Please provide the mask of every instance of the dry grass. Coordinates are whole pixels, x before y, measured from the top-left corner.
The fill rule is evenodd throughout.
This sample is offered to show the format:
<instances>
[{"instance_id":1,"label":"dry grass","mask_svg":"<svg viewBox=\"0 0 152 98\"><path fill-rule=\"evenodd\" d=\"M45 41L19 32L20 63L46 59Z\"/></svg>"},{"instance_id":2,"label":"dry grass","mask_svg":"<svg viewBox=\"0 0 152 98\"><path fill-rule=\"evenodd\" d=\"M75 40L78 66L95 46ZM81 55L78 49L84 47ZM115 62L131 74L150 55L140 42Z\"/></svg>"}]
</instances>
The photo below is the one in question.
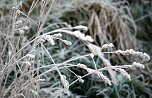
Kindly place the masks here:
<instances>
[{"instance_id":1,"label":"dry grass","mask_svg":"<svg viewBox=\"0 0 152 98\"><path fill-rule=\"evenodd\" d=\"M68 22L73 25L78 24L83 24L87 25L89 29L88 34L92 36L95 41L95 43L101 47L103 44L111 42L115 43L117 49L122 49L124 50L128 48L133 48L137 47L135 37L131 35L134 34L136 34L136 26L134 22L130 13L130 9L126 6L122 6L124 5L128 2L127 1L113 2L105 0L100 0L92 1L88 0L86 1L82 1L78 0L78 1L73 0L69 2L68 1L65 3L60 0L59 0L57 4L55 5L57 6L52 13L53 13L50 17L52 16L54 19L54 15L58 20L60 18L67 22ZM63 8L67 7L66 8L66 9Z\"/></svg>"},{"instance_id":2,"label":"dry grass","mask_svg":"<svg viewBox=\"0 0 152 98\"><path fill-rule=\"evenodd\" d=\"M54 5L58 7L56 7L53 9L52 14L50 17L56 20L61 21L67 22L67 23L72 25L73 26L80 25L85 25L89 28L87 34L89 34L94 39L94 43L99 46L101 47L104 44L112 42L115 46L115 49L120 49L124 50L134 48L132 49L138 50L138 48L137 41L135 37L137 32L136 26L132 16L130 12L130 9L126 6L128 2L124 0L123 1L115 2L104 0L97 0L93 1L87 0L83 1L77 0L79 1L71 0L66 2L66 3L61 1L63 0L58 0L58 2ZM113 62L116 63L126 62L127 64L126 59L129 61L131 60L127 57L122 57L124 58L115 55L111 55L113 56Z\"/></svg>"},{"instance_id":3,"label":"dry grass","mask_svg":"<svg viewBox=\"0 0 152 98\"><path fill-rule=\"evenodd\" d=\"M148 54L137 51L129 48L136 48L136 42L134 36L131 35L129 24L133 25L135 30L135 27L133 21L127 14L130 14L127 7L124 11L121 5L122 2L114 3L109 1L99 1L97 0L95 4L91 1L86 2L80 1L74 1L65 4L61 1L51 0L44 0L40 1L34 0L31 5L29 11L25 14L22 10L22 2L19 3L15 0L14 1L14 7L10 10L10 14L4 15L3 10L1 11L2 13L0 22L2 23L0 26L1 29L0 34L1 34L0 39L0 79L0 98L36 98L57 97L55 98L61 97L74 96L69 89L74 83L79 82L83 83L86 76L90 75L110 85L117 85L117 77L118 73L125 77L129 80L131 80L130 74L124 70L130 68L130 69L145 68L145 67L142 63L151 59ZM84 13L87 17L83 20L88 20L87 27L82 25L74 26L63 24L67 27L55 29L50 31L48 29L50 25L46 26L48 18L57 19L61 18L64 11L66 10L60 10L68 4L67 11L69 11L70 7L75 7L79 4L83 4L77 10ZM63 62L59 59L62 52L57 55L58 62L55 58L52 52L56 51L56 47L61 47L61 50L66 48L64 47L72 47L71 50L76 48L71 46L74 44L72 40L67 40L65 36L71 37L76 41L83 42L83 45L87 47L87 51L84 55L73 56L63 60ZM125 65L117 66L112 65L109 59L104 54L132 55L142 60L142 62ZM88 72L84 75L80 75L76 73L69 68L73 67L71 68L77 67ZM93 65L88 65L74 62L85 58L85 59L90 58ZM104 66L99 68L96 64L95 59L97 57L102 61ZM32 28L36 28L30 39L27 38L27 35L32 32ZM70 76L68 74L70 71L73 75L71 76L77 78L73 81L69 80ZM106 70L110 75L110 76L103 75ZM49 87L44 86L49 82ZM37 16L32 16L32 12ZM112 49L115 45L116 49ZM109 42L114 42L114 46L112 43ZM117 50L118 48L123 50ZM120 8L118 11L118 6ZM40 9L35 12L35 10ZM128 48L131 50L126 50ZM109 43L111 44L104 44Z\"/></svg>"}]
</instances>

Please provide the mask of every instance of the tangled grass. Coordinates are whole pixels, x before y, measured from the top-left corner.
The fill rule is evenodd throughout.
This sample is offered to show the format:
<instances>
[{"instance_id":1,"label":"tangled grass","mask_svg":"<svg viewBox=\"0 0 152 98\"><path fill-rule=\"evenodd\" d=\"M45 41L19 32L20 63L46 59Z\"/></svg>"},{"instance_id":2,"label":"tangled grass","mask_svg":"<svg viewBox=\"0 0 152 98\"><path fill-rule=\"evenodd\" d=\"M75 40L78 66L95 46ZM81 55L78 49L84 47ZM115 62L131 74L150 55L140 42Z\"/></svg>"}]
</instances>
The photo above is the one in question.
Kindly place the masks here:
<instances>
[{"instance_id":1,"label":"tangled grass","mask_svg":"<svg viewBox=\"0 0 152 98\"><path fill-rule=\"evenodd\" d=\"M90 94L94 92L95 88L97 91L97 95L102 95L107 96L105 92L110 91L110 86L119 84L119 82L123 80L122 76L123 76L130 81L132 80L130 74L126 71L130 70L143 69L146 67L142 63L150 60L150 56L146 53L141 52L130 49L136 47L136 42L135 38L131 34L132 29L136 30L135 29L135 25L133 21L128 14L130 15L128 8L122 6L122 2L115 3L108 0L96 0L96 2L88 1L75 1L75 0L64 2L62 0L58 1L54 0L41 0L43 1L34 0L31 5L27 13L24 13L25 7L22 3L15 0L14 5L11 9L8 10L11 14L5 13L8 9L1 9L1 18L0 22L2 23L0 26L1 30L0 43L0 79L0 94L1 98L45 98L49 97L54 98L71 96L72 97L86 97ZM87 90L91 92L85 96L85 94L75 95L73 89L73 85L78 83L85 84L88 82L87 80L92 81L98 81L102 86L106 86L104 90L100 90L97 86L92 85L92 89ZM135 62L130 61L131 63L119 65L112 65L111 60L111 54L115 54L121 56L136 57ZM73 13L77 12L85 14L83 18L78 15L80 18L79 22L75 23L61 22L61 20L65 20L63 16L65 12L68 15L72 8L77 10L72 13L77 19L77 15L73 14ZM127 91L131 91L126 89L125 88L126 92L123 96L127 95L129 97L134 96L135 92L130 95ZM115 89L111 89L118 92L122 85L120 85ZM51 24L47 24L50 19L56 21ZM131 30L130 26L130 22L133 27ZM80 4L80 8L74 8L78 6ZM118 93L116 97L121 97ZM86 26L82 25L89 24ZM68 9L63 9L66 7ZM85 89L85 85L83 86ZM122 9L127 8L124 10Z\"/></svg>"}]
</instances>

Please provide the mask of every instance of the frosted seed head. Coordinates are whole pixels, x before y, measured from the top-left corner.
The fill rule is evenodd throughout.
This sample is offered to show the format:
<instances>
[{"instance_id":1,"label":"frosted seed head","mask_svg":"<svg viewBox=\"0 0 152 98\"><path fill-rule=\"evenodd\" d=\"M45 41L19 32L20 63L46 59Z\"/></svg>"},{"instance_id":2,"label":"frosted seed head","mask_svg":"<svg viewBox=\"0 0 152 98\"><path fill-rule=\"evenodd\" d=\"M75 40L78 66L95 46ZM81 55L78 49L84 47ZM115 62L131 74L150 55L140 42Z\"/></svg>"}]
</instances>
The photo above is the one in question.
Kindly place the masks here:
<instances>
[{"instance_id":1,"label":"frosted seed head","mask_svg":"<svg viewBox=\"0 0 152 98\"><path fill-rule=\"evenodd\" d=\"M87 35L85 38L86 41L93 42L94 41L92 37Z\"/></svg>"},{"instance_id":2,"label":"frosted seed head","mask_svg":"<svg viewBox=\"0 0 152 98\"><path fill-rule=\"evenodd\" d=\"M72 45L72 42L66 40L62 40L62 43L63 41L66 45L70 46L68 45Z\"/></svg>"},{"instance_id":3,"label":"frosted seed head","mask_svg":"<svg viewBox=\"0 0 152 98\"><path fill-rule=\"evenodd\" d=\"M140 68L144 69L145 67L146 66L140 63L134 62L133 63L131 67L132 68Z\"/></svg>"},{"instance_id":4,"label":"frosted seed head","mask_svg":"<svg viewBox=\"0 0 152 98\"><path fill-rule=\"evenodd\" d=\"M60 38L62 37L62 34L60 33L56 33L58 34L53 34L53 37Z\"/></svg>"},{"instance_id":5,"label":"frosted seed head","mask_svg":"<svg viewBox=\"0 0 152 98\"><path fill-rule=\"evenodd\" d=\"M79 31L74 31L73 35L78 38L82 40L85 40L85 34L84 34Z\"/></svg>"},{"instance_id":6,"label":"frosted seed head","mask_svg":"<svg viewBox=\"0 0 152 98\"><path fill-rule=\"evenodd\" d=\"M111 43L110 42L109 47L113 48L111 47L114 47L113 43Z\"/></svg>"},{"instance_id":7,"label":"frosted seed head","mask_svg":"<svg viewBox=\"0 0 152 98\"><path fill-rule=\"evenodd\" d=\"M81 63L77 64L78 67L85 69L87 69L87 66L83 64L79 64Z\"/></svg>"},{"instance_id":8,"label":"frosted seed head","mask_svg":"<svg viewBox=\"0 0 152 98\"><path fill-rule=\"evenodd\" d=\"M23 30L19 30L19 32L21 35L25 33L25 31Z\"/></svg>"},{"instance_id":9,"label":"frosted seed head","mask_svg":"<svg viewBox=\"0 0 152 98\"><path fill-rule=\"evenodd\" d=\"M69 83L66 79L66 76L64 75L60 75L60 79L62 84L64 87L64 92L68 94L69 94Z\"/></svg>"},{"instance_id":10,"label":"frosted seed head","mask_svg":"<svg viewBox=\"0 0 152 98\"><path fill-rule=\"evenodd\" d=\"M79 80L79 82L84 83L84 81L81 76L77 76L77 77Z\"/></svg>"},{"instance_id":11,"label":"frosted seed head","mask_svg":"<svg viewBox=\"0 0 152 98\"><path fill-rule=\"evenodd\" d=\"M20 15L21 13L20 9L19 11L18 9L16 12L17 15Z\"/></svg>"},{"instance_id":12,"label":"frosted seed head","mask_svg":"<svg viewBox=\"0 0 152 98\"><path fill-rule=\"evenodd\" d=\"M132 55L137 56L144 60L149 61L150 60L150 56L146 53L141 53L143 52L136 51L132 49L128 49L130 50L124 50L126 51L118 50L114 52L117 54L128 55Z\"/></svg>"},{"instance_id":13,"label":"frosted seed head","mask_svg":"<svg viewBox=\"0 0 152 98\"><path fill-rule=\"evenodd\" d=\"M37 40L37 44L42 43L44 43L46 40L42 38L40 38Z\"/></svg>"},{"instance_id":14,"label":"frosted seed head","mask_svg":"<svg viewBox=\"0 0 152 98\"><path fill-rule=\"evenodd\" d=\"M102 47L102 49L113 48L115 46L111 43L109 44L104 44Z\"/></svg>"},{"instance_id":15,"label":"frosted seed head","mask_svg":"<svg viewBox=\"0 0 152 98\"><path fill-rule=\"evenodd\" d=\"M35 58L35 55L34 55L30 53L29 53L25 56L32 59Z\"/></svg>"},{"instance_id":16,"label":"frosted seed head","mask_svg":"<svg viewBox=\"0 0 152 98\"><path fill-rule=\"evenodd\" d=\"M15 25L18 25L24 22L21 20L17 20L19 21L16 21Z\"/></svg>"},{"instance_id":17,"label":"frosted seed head","mask_svg":"<svg viewBox=\"0 0 152 98\"><path fill-rule=\"evenodd\" d=\"M26 26L22 28L25 30L29 30L29 28L30 27Z\"/></svg>"},{"instance_id":18,"label":"frosted seed head","mask_svg":"<svg viewBox=\"0 0 152 98\"><path fill-rule=\"evenodd\" d=\"M88 28L86 26L80 25L73 28L86 31L88 31Z\"/></svg>"},{"instance_id":19,"label":"frosted seed head","mask_svg":"<svg viewBox=\"0 0 152 98\"><path fill-rule=\"evenodd\" d=\"M94 58L94 54L92 53L90 53L90 57L93 58Z\"/></svg>"},{"instance_id":20,"label":"frosted seed head","mask_svg":"<svg viewBox=\"0 0 152 98\"><path fill-rule=\"evenodd\" d=\"M128 71L127 73L124 69L119 68L115 69L126 78L131 81L131 77L129 73L128 75Z\"/></svg>"},{"instance_id":21,"label":"frosted seed head","mask_svg":"<svg viewBox=\"0 0 152 98\"><path fill-rule=\"evenodd\" d=\"M37 79L37 81L41 82L45 82L47 80L43 79Z\"/></svg>"},{"instance_id":22,"label":"frosted seed head","mask_svg":"<svg viewBox=\"0 0 152 98\"><path fill-rule=\"evenodd\" d=\"M120 50L116 50L115 52L116 54L120 54L124 51Z\"/></svg>"},{"instance_id":23,"label":"frosted seed head","mask_svg":"<svg viewBox=\"0 0 152 98\"><path fill-rule=\"evenodd\" d=\"M47 35L43 36L45 40L46 40L52 44L50 45L55 45L55 41L53 39L51 35Z\"/></svg>"},{"instance_id":24,"label":"frosted seed head","mask_svg":"<svg viewBox=\"0 0 152 98\"><path fill-rule=\"evenodd\" d=\"M110 84L108 85L112 85L111 81L110 80L107 76L103 75L102 72L97 71L93 72L104 81L104 82Z\"/></svg>"},{"instance_id":25,"label":"frosted seed head","mask_svg":"<svg viewBox=\"0 0 152 98\"><path fill-rule=\"evenodd\" d=\"M146 59L144 60L149 61L150 60L150 56L146 53L143 53L143 59Z\"/></svg>"}]
</instances>

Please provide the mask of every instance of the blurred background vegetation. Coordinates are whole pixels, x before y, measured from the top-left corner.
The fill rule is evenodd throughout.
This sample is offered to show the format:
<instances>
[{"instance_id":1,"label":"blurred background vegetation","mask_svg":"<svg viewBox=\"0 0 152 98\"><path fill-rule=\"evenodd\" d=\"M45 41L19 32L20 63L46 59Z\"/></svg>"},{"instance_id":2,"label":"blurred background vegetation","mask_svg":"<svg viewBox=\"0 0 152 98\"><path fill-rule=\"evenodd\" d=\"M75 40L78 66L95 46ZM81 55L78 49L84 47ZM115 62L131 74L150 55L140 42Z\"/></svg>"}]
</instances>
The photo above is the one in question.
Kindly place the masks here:
<instances>
[{"instance_id":1,"label":"blurred background vegetation","mask_svg":"<svg viewBox=\"0 0 152 98\"><path fill-rule=\"evenodd\" d=\"M107 32L103 34L101 39L97 34L92 32L98 32L99 27L97 21L101 22L104 16L104 12L102 17L100 14L102 7L102 3L97 3L101 1L99 0L94 0L96 3L88 2L88 0L81 2L81 0L55 0L59 3L55 3L50 14L46 23L45 24L46 31L48 31L63 27L68 27L68 25L74 26L79 25L85 25L89 27L89 31L87 33L91 35L95 40L95 44L100 46L105 43L112 42L116 45L116 49L128 49L133 48L149 53L152 58L152 0L129 0L122 3L122 0L112 0L115 2L119 2L122 7L118 6L116 10L120 15L125 14L118 9L124 8L126 12L134 21L133 21L136 25L136 27L131 26L132 24L126 24L130 26L130 30L128 34L128 30L126 28L126 32L119 34L117 32L122 29L119 23L113 24L106 28ZM98 98L152 98L152 61L146 63L146 69L133 72L131 71L132 81L125 80L121 75L117 76L119 84L110 86L102 82L97 79L93 79L90 77L86 77L84 83L76 83L70 87L72 93L74 98L93 98L91 97ZM47 49L52 53L55 62L62 62L73 56L80 56L88 52L88 50L84 44L80 41L76 39L65 34L64 37L65 38L73 43L73 45L66 47L62 44L59 43L59 46L51 47L46 44ZM0 0L0 14L1 22L5 22L8 20L3 19L2 15L9 18L9 13L11 9L14 5L14 0ZM40 88L48 88L55 83L58 78L57 72L52 75L47 75L48 82L43 84ZM128 58L119 59L115 56L107 55L111 61L115 64L125 64L129 63ZM28 12L33 1L38 1L36 0L20 0L23 1L23 6L21 10L26 13ZM83 63L92 67L93 63L89 58L85 58L77 61L73 61L73 63ZM29 40L35 35L36 27L31 25L30 31L25 35ZM40 9L38 5L29 16L33 19L38 20L39 17L37 17L39 13L37 10ZM69 77L69 81L71 82L75 79L72 74L66 70L62 70L65 75ZM86 74L85 70L73 68L71 68L74 72L80 75ZM95 58L95 61L98 66L96 67L102 67L101 61L97 58ZM49 60L46 56L45 61L44 59L46 65ZM96 15L91 22L92 15ZM135 34L135 39L131 37ZM118 36L122 36L122 41ZM10 74L10 79L14 76ZM2 30L4 28L3 25L0 29ZM127 11L128 10L132 13L128 13ZM129 36L130 32L133 34ZM137 42L131 42L135 40ZM105 6L106 13L107 10ZM101 24L101 26L105 24ZM123 46L119 44L125 45ZM109 12L110 13L111 9ZM119 18L121 17L116 17Z\"/></svg>"}]
</instances>

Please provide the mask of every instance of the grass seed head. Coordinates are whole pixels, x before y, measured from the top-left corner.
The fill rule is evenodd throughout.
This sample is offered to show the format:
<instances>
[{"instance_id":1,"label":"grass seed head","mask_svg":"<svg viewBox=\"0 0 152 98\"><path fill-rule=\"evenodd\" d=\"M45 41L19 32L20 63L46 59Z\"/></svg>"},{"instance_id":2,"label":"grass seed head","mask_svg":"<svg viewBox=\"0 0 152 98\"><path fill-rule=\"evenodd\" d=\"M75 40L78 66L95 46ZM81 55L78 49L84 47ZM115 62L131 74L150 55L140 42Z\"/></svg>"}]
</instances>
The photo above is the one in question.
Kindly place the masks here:
<instances>
[{"instance_id":1,"label":"grass seed head","mask_svg":"<svg viewBox=\"0 0 152 98\"><path fill-rule=\"evenodd\" d=\"M144 60L149 61L150 60L150 56L146 53L141 52L133 50L134 49L129 49L124 51L120 50L115 51L116 54L128 55L132 55L137 56Z\"/></svg>"},{"instance_id":2,"label":"grass seed head","mask_svg":"<svg viewBox=\"0 0 152 98\"><path fill-rule=\"evenodd\" d=\"M15 25L18 25L24 22L21 20L17 20L19 21L16 21Z\"/></svg>"},{"instance_id":3,"label":"grass seed head","mask_svg":"<svg viewBox=\"0 0 152 98\"><path fill-rule=\"evenodd\" d=\"M64 92L68 94L69 94L69 83L66 79L66 76L64 75L60 75L60 79L62 84L64 87Z\"/></svg>"},{"instance_id":4,"label":"grass seed head","mask_svg":"<svg viewBox=\"0 0 152 98\"><path fill-rule=\"evenodd\" d=\"M81 76L77 76L77 77L79 80L79 82L84 83L84 81Z\"/></svg>"},{"instance_id":5,"label":"grass seed head","mask_svg":"<svg viewBox=\"0 0 152 98\"><path fill-rule=\"evenodd\" d=\"M111 81L110 80L107 76L103 75L102 72L97 71L93 72L104 81L104 82L110 84L108 85L112 85Z\"/></svg>"},{"instance_id":6,"label":"grass seed head","mask_svg":"<svg viewBox=\"0 0 152 98\"><path fill-rule=\"evenodd\" d=\"M32 59L35 58L35 55L34 55L30 53L25 56Z\"/></svg>"},{"instance_id":7,"label":"grass seed head","mask_svg":"<svg viewBox=\"0 0 152 98\"><path fill-rule=\"evenodd\" d=\"M58 34L53 34L53 37L60 38L62 37L62 34L60 33L56 33Z\"/></svg>"},{"instance_id":8,"label":"grass seed head","mask_svg":"<svg viewBox=\"0 0 152 98\"><path fill-rule=\"evenodd\" d=\"M121 74L126 78L131 81L131 77L129 73L128 75L128 71L127 73L124 69L120 68L116 68L116 72L117 71Z\"/></svg>"},{"instance_id":9,"label":"grass seed head","mask_svg":"<svg viewBox=\"0 0 152 98\"><path fill-rule=\"evenodd\" d=\"M93 58L94 58L94 54L92 53L90 53L90 57Z\"/></svg>"},{"instance_id":10,"label":"grass seed head","mask_svg":"<svg viewBox=\"0 0 152 98\"><path fill-rule=\"evenodd\" d=\"M19 32L22 36L25 32L24 30L19 30Z\"/></svg>"},{"instance_id":11,"label":"grass seed head","mask_svg":"<svg viewBox=\"0 0 152 98\"><path fill-rule=\"evenodd\" d=\"M102 47L102 49L113 48L115 46L111 43L109 44L104 44Z\"/></svg>"},{"instance_id":12,"label":"grass seed head","mask_svg":"<svg viewBox=\"0 0 152 98\"><path fill-rule=\"evenodd\" d=\"M144 69L145 67L146 66L140 63L134 62L133 63L131 66L131 68L140 68Z\"/></svg>"},{"instance_id":13,"label":"grass seed head","mask_svg":"<svg viewBox=\"0 0 152 98\"><path fill-rule=\"evenodd\" d=\"M23 29L25 30L29 30L29 27L28 26L24 26Z\"/></svg>"},{"instance_id":14,"label":"grass seed head","mask_svg":"<svg viewBox=\"0 0 152 98\"><path fill-rule=\"evenodd\" d=\"M72 45L72 42L66 40L62 40L62 42L63 42L67 45L69 46Z\"/></svg>"},{"instance_id":15,"label":"grass seed head","mask_svg":"<svg viewBox=\"0 0 152 98\"><path fill-rule=\"evenodd\" d=\"M85 36L84 40L85 38L85 41L93 42L94 41L92 37L88 35L86 36Z\"/></svg>"},{"instance_id":16,"label":"grass seed head","mask_svg":"<svg viewBox=\"0 0 152 98\"><path fill-rule=\"evenodd\" d=\"M85 69L87 69L87 66L83 64L79 64L81 63L77 64L78 67Z\"/></svg>"},{"instance_id":17,"label":"grass seed head","mask_svg":"<svg viewBox=\"0 0 152 98\"><path fill-rule=\"evenodd\" d=\"M88 27L81 25L77 26L73 28L77 29L85 31L88 31Z\"/></svg>"}]
</instances>

